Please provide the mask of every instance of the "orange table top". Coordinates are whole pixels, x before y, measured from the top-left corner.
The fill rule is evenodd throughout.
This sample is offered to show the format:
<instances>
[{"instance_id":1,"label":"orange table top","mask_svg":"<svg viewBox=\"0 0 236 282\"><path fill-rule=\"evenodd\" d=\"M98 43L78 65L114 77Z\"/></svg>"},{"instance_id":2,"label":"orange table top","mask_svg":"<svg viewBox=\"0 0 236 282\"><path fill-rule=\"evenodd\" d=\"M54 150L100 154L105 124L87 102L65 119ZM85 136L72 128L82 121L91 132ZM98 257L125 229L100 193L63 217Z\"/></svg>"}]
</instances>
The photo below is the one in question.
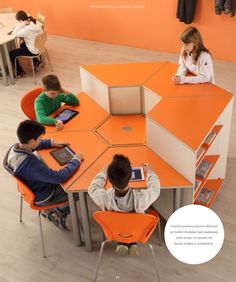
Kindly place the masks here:
<instances>
[{"instance_id":1,"label":"orange table top","mask_svg":"<svg viewBox=\"0 0 236 282\"><path fill-rule=\"evenodd\" d=\"M113 115L108 118L101 126L97 128L96 132L104 138L108 143L112 145L119 144L119 145L124 144L144 144L146 139L146 119L144 115L140 114L134 115Z\"/></svg>"},{"instance_id":2,"label":"orange table top","mask_svg":"<svg viewBox=\"0 0 236 282\"><path fill-rule=\"evenodd\" d=\"M172 80L172 76L176 73L177 69L177 65L172 63L168 62L145 83L144 82L144 87L150 90L155 93L162 98L173 97L205 96L208 95L231 95L230 93L223 89L215 85L210 83L194 84L187 84L179 85L175 84Z\"/></svg>"},{"instance_id":3,"label":"orange table top","mask_svg":"<svg viewBox=\"0 0 236 282\"><path fill-rule=\"evenodd\" d=\"M195 96L175 98L166 98L161 100L148 114L149 117L158 124L170 132L190 147L195 150L200 146L208 132L213 126L219 116L232 97L229 95L222 95L220 96Z\"/></svg>"},{"instance_id":4,"label":"orange table top","mask_svg":"<svg viewBox=\"0 0 236 282\"><path fill-rule=\"evenodd\" d=\"M69 178L66 182L63 183L63 186L65 189L71 185L90 165L107 149L107 145L91 131L82 131L72 132L61 130L63 131L52 132L48 132L45 134L45 138L52 138L56 141L61 141L70 143L69 147L76 153L81 152L84 156L84 160L81 165L79 169L75 172L73 176ZM51 148L53 149L42 150L38 151L39 155L48 166L54 170L58 170L62 168L57 162L49 153L51 151L57 148Z\"/></svg>"},{"instance_id":5,"label":"orange table top","mask_svg":"<svg viewBox=\"0 0 236 282\"><path fill-rule=\"evenodd\" d=\"M79 114L72 119L67 123L64 126L64 131L67 130L71 131L78 130L92 130L107 118L111 115L108 113L87 95L83 93L79 93L78 97L80 101L80 105L76 106L72 106L66 105L63 106L52 114L53 115L49 115L53 117L55 116L65 108L73 109L74 110L79 111ZM46 131L56 131L55 126L46 126Z\"/></svg>"},{"instance_id":6,"label":"orange table top","mask_svg":"<svg viewBox=\"0 0 236 282\"><path fill-rule=\"evenodd\" d=\"M82 65L81 67L88 71L90 74L94 75L97 79L102 81L104 83L109 86L140 86L156 72L166 64L166 62L145 62L141 63L137 63L115 64L110 64L88 65Z\"/></svg>"},{"instance_id":7,"label":"orange table top","mask_svg":"<svg viewBox=\"0 0 236 282\"><path fill-rule=\"evenodd\" d=\"M77 191L87 191L91 181L96 175L105 165L109 164L112 160L113 155L117 153L122 154L128 157L134 167L140 166L143 163L149 163L152 167L159 177L162 188L167 188L186 187L192 187L192 184L180 174L172 167L148 148L145 146L128 146L124 147L112 147L107 149L77 180L67 190L68 192ZM146 187L145 181L139 181L135 182L131 182L129 186L140 188ZM106 187L110 187L109 183L107 183Z\"/></svg>"}]
</instances>

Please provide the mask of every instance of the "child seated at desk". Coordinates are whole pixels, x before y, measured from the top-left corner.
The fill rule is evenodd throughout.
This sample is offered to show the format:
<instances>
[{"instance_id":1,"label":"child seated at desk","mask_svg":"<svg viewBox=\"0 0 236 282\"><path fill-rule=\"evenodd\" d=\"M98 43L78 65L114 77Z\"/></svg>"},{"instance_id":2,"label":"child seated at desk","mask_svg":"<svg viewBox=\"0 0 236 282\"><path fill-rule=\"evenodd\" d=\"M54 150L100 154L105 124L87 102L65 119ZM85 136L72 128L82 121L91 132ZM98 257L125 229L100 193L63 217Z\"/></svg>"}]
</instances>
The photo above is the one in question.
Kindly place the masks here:
<instances>
[{"instance_id":1,"label":"child seated at desk","mask_svg":"<svg viewBox=\"0 0 236 282\"><path fill-rule=\"evenodd\" d=\"M43 87L43 91L36 99L34 105L36 116L37 121L43 124L48 125L55 125L57 130L61 130L64 126L62 121L48 116L61 107L61 103L63 102L68 105L72 105L75 106L79 105L79 101L77 97L73 94L63 89L62 88L59 80L57 76L50 74L52 75L47 75L42 78Z\"/></svg>"},{"instance_id":2,"label":"child seated at desk","mask_svg":"<svg viewBox=\"0 0 236 282\"><path fill-rule=\"evenodd\" d=\"M41 149L45 149L53 147L63 147L69 144L62 142L56 142L51 139L41 139L45 132L45 127L41 124L35 121L29 120L25 120L19 124L17 131L17 135L20 142L12 146L8 151L4 159L3 165L13 176L17 177L21 180L31 189L35 196L35 205L42 206L51 205L57 203L63 202L68 200L68 196L60 184L69 178L80 166L84 156L80 153L75 154L71 161L64 167L58 171L50 169L44 162L37 157L33 152ZM70 211L68 204L54 209L42 211L42 215L54 223L54 224L62 229L66 229L66 218Z\"/></svg>"},{"instance_id":3,"label":"child seated at desk","mask_svg":"<svg viewBox=\"0 0 236 282\"><path fill-rule=\"evenodd\" d=\"M102 210L107 210L129 212L144 213L159 196L160 192L160 183L158 177L148 164L143 164L143 168L147 175L147 189L137 190L138 189L133 189L129 186L132 170L131 164L128 158L122 155L115 154L112 161L107 168L103 168L95 177L89 187L88 192L89 195ZM116 252L121 255L138 255L137 244L129 244L127 245L118 243ZM104 188L107 176L113 188L106 189Z\"/></svg>"},{"instance_id":4,"label":"child seated at desk","mask_svg":"<svg viewBox=\"0 0 236 282\"><path fill-rule=\"evenodd\" d=\"M209 82L211 83L215 83L214 76L212 57L208 49L204 46L202 38L200 33L198 29L194 27L189 27L182 33L181 38L182 47L180 56L179 61L179 66L177 72L172 79L176 84L183 84L187 83L191 84L200 83L205 83ZM189 73L194 74L191 76L185 76Z\"/></svg>"},{"instance_id":5,"label":"child seated at desk","mask_svg":"<svg viewBox=\"0 0 236 282\"><path fill-rule=\"evenodd\" d=\"M34 42L37 35L38 35L44 32L43 31L41 27L36 23L36 19L30 16L28 16L26 12L21 10L16 13L16 19L18 22L12 32L12 35L17 38L21 38L24 40L23 41L20 45L20 47L13 50L9 52L9 54L11 61L14 66L15 62L15 58L16 60L16 65L17 75L16 73L17 78L21 77L25 75L25 72L22 68L17 58L19 56L34 56L38 55L39 51ZM40 66L41 62L36 58L33 59L35 69L37 70Z\"/></svg>"}]
</instances>

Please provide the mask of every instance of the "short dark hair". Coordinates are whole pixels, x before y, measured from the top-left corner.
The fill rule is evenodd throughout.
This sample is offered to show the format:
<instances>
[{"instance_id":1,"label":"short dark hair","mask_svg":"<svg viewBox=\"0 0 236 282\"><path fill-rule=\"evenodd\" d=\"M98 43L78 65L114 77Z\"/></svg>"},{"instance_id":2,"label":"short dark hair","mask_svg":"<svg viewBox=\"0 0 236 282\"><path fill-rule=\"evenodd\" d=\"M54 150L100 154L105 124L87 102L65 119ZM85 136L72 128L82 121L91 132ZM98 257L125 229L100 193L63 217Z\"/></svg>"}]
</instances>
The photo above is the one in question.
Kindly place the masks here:
<instances>
[{"instance_id":1,"label":"short dark hair","mask_svg":"<svg viewBox=\"0 0 236 282\"><path fill-rule=\"evenodd\" d=\"M123 155L119 154L115 154L111 163L109 164L107 172L108 178L111 184L117 188L122 189L126 187L131 177L132 169L131 164L129 159Z\"/></svg>"},{"instance_id":2,"label":"short dark hair","mask_svg":"<svg viewBox=\"0 0 236 282\"><path fill-rule=\"evenodd\" d=\"M61 85L59 80L57 76L52 74L48 75L47 75L42 78L42 82L45 89L46 90L51 91L49 90L60 91L61 89Z\"/></svg>"},{"instance_id":3,"label":"short dark hair","mask_svg":"<svg viewBox=\"0 0 236 282\"><path fill-rule=\"evenodd\" d=\"M45 129L44 125L32 120L26 120L22 122L21 122L18 127L17 130L17 135L19 140L21 144L27 144L29 140L33 139L36 140L40 135L45 134Z\"/></svg>"}]
</instances>

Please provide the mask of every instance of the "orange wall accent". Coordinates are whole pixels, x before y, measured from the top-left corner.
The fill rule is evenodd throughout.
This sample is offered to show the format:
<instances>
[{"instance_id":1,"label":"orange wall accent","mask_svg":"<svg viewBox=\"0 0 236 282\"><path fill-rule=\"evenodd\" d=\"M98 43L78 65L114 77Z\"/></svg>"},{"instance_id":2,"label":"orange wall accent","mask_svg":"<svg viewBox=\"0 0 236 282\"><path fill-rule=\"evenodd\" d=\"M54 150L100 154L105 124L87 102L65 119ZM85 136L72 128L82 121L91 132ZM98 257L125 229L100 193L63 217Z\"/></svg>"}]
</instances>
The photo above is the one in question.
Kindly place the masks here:
<instances>
[{"instance_id":1,"label":"orange wall accent","mask_svg":"<svg viewBox=\"0 0 236 282\"><path fill-rule=\"evenodd\" d=\"M105 42L157 50L164 52L170 52L179 53L180 47L179 37L181 33L188 25L180 22L176 18L177 0L74 0L38 0L30 1L8 0L1 0L1 7L11 6L16 10L22 9L35 16L38 11L46 16L46 26L48 33L58 35ZM198 0L195 18L193 25L197 27L201 31L206 47L210 49L214 58L223 60L236 62L236 17L231 17L227 15L216 16L214 9L214 1ZM135 5L139 5L138 9Z\"/></svg>"}]
</instances>

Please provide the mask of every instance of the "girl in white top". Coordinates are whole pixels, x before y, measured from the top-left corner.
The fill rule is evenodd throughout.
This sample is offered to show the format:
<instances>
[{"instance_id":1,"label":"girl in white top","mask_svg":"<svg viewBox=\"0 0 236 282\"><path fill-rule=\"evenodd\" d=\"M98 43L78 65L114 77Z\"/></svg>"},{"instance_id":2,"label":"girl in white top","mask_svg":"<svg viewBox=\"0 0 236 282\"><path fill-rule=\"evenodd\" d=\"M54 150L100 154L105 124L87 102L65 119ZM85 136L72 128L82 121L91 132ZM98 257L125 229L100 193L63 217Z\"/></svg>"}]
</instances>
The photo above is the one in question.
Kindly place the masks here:
<instances>
[{"instance_id":1,"label":"girl in white top","mask_svg":"<svg viewBox=\"0 0 236 282\"><path fill-rule=\"evenodd\" d=\"M36 20L32 17L27 15L27 13L23 11L18 11L16 14L16 18L18 22L14 29L13 28L12 34L14 37L18 37L23 38L24 42L20 44L20 48L15 49L11 51L10 51L9 55L11 60L13 64L15 63L15 59L19 56L28 56L37 55L39 51L35 46L34 41L36 36L41 33L43 32L41 27L40 26L36 24ZM17 60L16 59L17 76L19 77L24 75L25 73L24 71ZM36 58L34 58L34 62L35 68L39 67L40 61Z\"/></svg>"},{"instance_id":2,"label":"girl in white top","mask_svg":"<svg viewBox=\"0 0 236 282\"><path fill-rule=\"evenodd\" d=\"M209 82L211 83L215 83L213 69L213 64L211 55L208 49L204 46L200 32L194 27L189 27L182 33L181 37L181 41L183 45L180 56L179 61L179 66L177 72L173 77L173 81L177 84L183 84L188 83L192 84L197 83L205 83ZM186 76L187 72L193 74L192 76Z\"/></svg>"}]
</instances>

